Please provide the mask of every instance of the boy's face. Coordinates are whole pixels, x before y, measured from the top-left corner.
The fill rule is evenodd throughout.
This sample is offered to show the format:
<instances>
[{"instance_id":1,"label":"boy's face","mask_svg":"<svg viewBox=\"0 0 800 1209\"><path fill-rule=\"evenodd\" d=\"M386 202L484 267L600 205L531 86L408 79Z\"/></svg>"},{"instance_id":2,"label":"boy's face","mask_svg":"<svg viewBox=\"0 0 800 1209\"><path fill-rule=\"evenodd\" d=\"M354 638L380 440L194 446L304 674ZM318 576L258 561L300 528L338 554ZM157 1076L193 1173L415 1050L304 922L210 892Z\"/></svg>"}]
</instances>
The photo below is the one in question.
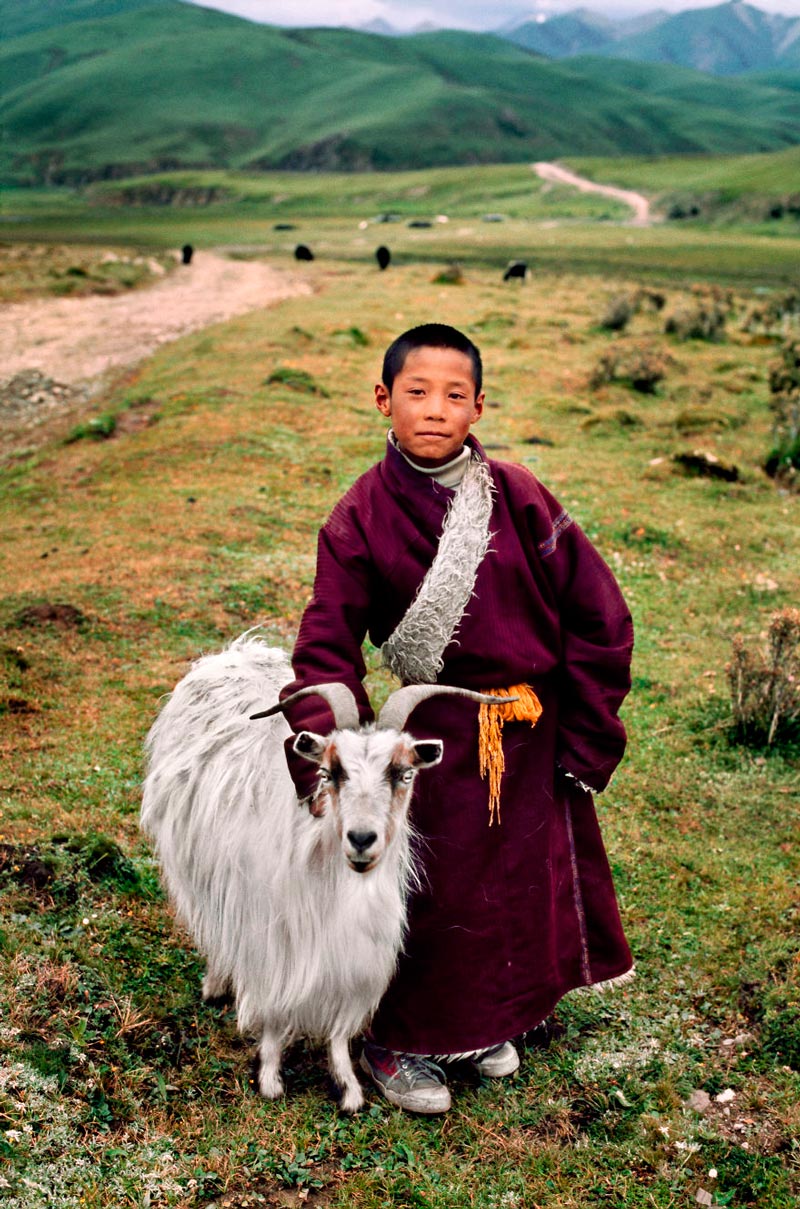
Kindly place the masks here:
<instances>
[{"instance_id":1,"label":"boy's face","mask_svg":"<svg viewBox=\"0 0 800 1209\"><path fill-rule=\"evenodd\" d=\"M391 419L393 430L402 451L420 465L434 467L446 463L460 451L471 426L481 417L485 394L476 395L472 364L468 355L455 349L424 346L409 352L402 370L396 375L391 392L382 382L375 386L376 406L381 413Z\"/></svg>"}]
</instances>

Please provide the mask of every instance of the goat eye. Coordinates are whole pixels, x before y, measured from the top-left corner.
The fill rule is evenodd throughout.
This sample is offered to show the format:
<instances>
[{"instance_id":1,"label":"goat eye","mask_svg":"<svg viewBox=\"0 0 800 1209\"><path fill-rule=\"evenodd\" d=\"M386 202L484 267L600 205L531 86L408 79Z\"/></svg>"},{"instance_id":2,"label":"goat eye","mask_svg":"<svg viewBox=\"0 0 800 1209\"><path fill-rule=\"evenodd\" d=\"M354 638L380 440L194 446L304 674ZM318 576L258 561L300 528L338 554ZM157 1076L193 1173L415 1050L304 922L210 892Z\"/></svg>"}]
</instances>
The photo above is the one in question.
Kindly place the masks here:
<instances>
[{"instance_id":1,"label":"goat eye","mask_svg":"<svg viewBox=\"0 0 800 1209\"><path fill-rule=\"evenodd\" d=\"M318 779L321 784L327 784L331 782L331 774L327 769L321 768L318 771Z\"/></svg>"},{"instance_id":2,"label":"goat eye","mask_svg":"<svg viewBox=\"0 0 800 1209\"><path fill-rule=\"evenodd\" d=\"M408 784L412 782L416 772L412 769L407 769L402 772L400 780L404 784Z\"/></svg>"}]
</instances>

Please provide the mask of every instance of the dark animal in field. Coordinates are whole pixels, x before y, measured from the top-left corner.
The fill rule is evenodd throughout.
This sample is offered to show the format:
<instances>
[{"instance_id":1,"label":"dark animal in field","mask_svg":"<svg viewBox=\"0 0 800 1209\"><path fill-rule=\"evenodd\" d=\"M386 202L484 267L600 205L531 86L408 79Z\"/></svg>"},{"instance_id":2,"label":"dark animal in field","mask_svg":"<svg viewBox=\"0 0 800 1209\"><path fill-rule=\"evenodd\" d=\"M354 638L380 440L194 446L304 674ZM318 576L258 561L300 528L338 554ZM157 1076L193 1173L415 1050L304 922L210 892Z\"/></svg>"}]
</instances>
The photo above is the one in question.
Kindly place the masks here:
<instances>
[{"instance_id":1,"label":"dark animal in field","mask_svg":"<svg viewBox=\"0 0 800 1209\"><path fill-rule=\"evenodd\" d=\"M379 267L381 271L385 270L391 262L391 254L389 249L385 245L381 245L376 249L375 256Z\"/></svg>"},{"instance_id":2,"label":"dark animal in field","mask_svg":"<svg viewBox=\"0 0 800 1209\"><path fill-rule=\"evenodd\" d=\"M512 261L509 264L503 276L503 281L508 281L518 279L523 282L527 279L528 273L528 267L527 262L521 261Z\"/></svg>"},{"instance_id":3,"label":"dark animal in field","mask_svg":"<svg viewBox=\"0 0 800 1209\"><path fill-rule=\"evenodd\" d=\"M433 227L433 222L426 220L412 220L407 223L409 228L416 228L421 229Z\"/></svg>"},{"instance_id":4,"label":"dark animal in field","mask_svg":"<svg viewBox=\"0 0 800 1209\"><path fill-rule=\"evenodd\" d=\"M314 260L314 253L304 244L300 244L296 246L294 254L296 261L302 261L309 262Z\"/></svg>"},{"instance_id":5,"label":"dark animal in field","mask_svg":"<svg viewBox=\"0 0 800 1209\"><path fill-rule=\"evenodd\" d=\"M295 229L295 224L289 223L277 223L273 225L273 230L278 231L287 231Z\"/></svg>"},{"instance_id":6,"label":"dark animal in field","mask_svg":"<svg viewBox=\"0 0 800 1209\"><path fill-rule=\"evenodd\" d=\"M192 245L187 243L182 248L181 257L182 255L182 262L185 266L191 263L194 250Z\"/></svg>"}]
</instances>

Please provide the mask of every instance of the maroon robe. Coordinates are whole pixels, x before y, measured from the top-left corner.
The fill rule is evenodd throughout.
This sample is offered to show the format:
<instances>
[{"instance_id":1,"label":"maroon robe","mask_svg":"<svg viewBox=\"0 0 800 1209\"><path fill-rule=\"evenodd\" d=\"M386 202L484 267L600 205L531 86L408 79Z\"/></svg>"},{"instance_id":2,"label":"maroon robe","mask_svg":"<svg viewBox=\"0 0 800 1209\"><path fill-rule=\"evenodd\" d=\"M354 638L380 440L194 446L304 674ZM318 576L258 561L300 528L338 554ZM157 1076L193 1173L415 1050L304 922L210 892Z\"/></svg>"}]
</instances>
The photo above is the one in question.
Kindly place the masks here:
<instances>
[{"instance_id":1,"label":"maroon robe","mask_svg":"<svg viewBox=\"0 0 800 1209\"><path fill-rule=\"evenodd\" d=\"M596 790L603 790L625 749L625 732L617 712L630 686L632 619L612 573L577 524L526 467L489 460L496 492L490 526L493 536L455 640L447 647L438 681L480 690L529 683L539 696L544 712L534 729L527 722L506 722L500 823L489 826L488 783L478 774L478 706L462 698L436 697L416 708L407 725L414 737L444 740L443 762L417 777L412 808L424 886L411 897L406 947L371 1028L377 1043L420 1054L461 1052L496 1045L539 1024L570 989L622 975L632 967L590 792L563 775L562 769ZM435 555L451 491L419 472L389 443L385 460L361 476L335 507L320 533L314 594L302 620L293 659L296 680L282 695L307 684L341 680L355 693L363 722L373 717L363 686L362 639L381 645L404 615ZM325 703L312 696L286 710L292 728L328 733L333 719ZM300 796L312 792L315 769L289 751L288 760Z\"/></svg>"}]
</instances>

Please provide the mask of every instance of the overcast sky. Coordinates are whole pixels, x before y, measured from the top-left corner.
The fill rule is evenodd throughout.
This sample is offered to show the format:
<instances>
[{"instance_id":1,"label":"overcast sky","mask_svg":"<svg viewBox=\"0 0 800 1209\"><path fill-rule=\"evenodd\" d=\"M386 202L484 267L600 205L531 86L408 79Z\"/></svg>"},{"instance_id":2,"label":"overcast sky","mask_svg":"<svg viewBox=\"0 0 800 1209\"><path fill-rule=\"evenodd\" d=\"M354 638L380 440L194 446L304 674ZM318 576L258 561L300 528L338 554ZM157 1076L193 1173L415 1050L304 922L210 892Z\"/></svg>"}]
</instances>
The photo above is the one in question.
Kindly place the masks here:
<instances>
[{"instance_id":1,"label":"overcast sky","mask_svg":"<svg viewBox=\"0 0 800 1209\"><path fill-rule=\"evenodd\" d=\"M531 0L530 4L522 0L192 0L198 3L266 23L294 26L309 25L361 25L380 17L398 30L408 30L426 22L442 28L496 29L510 21L534 19L566 12L582 7L611 16L627 16L659 9L675 13L684 9L712 7L714 0ZM800 16L800 0L756 0L754 7L788 16Z\"/></svg>"}]
</instances>

